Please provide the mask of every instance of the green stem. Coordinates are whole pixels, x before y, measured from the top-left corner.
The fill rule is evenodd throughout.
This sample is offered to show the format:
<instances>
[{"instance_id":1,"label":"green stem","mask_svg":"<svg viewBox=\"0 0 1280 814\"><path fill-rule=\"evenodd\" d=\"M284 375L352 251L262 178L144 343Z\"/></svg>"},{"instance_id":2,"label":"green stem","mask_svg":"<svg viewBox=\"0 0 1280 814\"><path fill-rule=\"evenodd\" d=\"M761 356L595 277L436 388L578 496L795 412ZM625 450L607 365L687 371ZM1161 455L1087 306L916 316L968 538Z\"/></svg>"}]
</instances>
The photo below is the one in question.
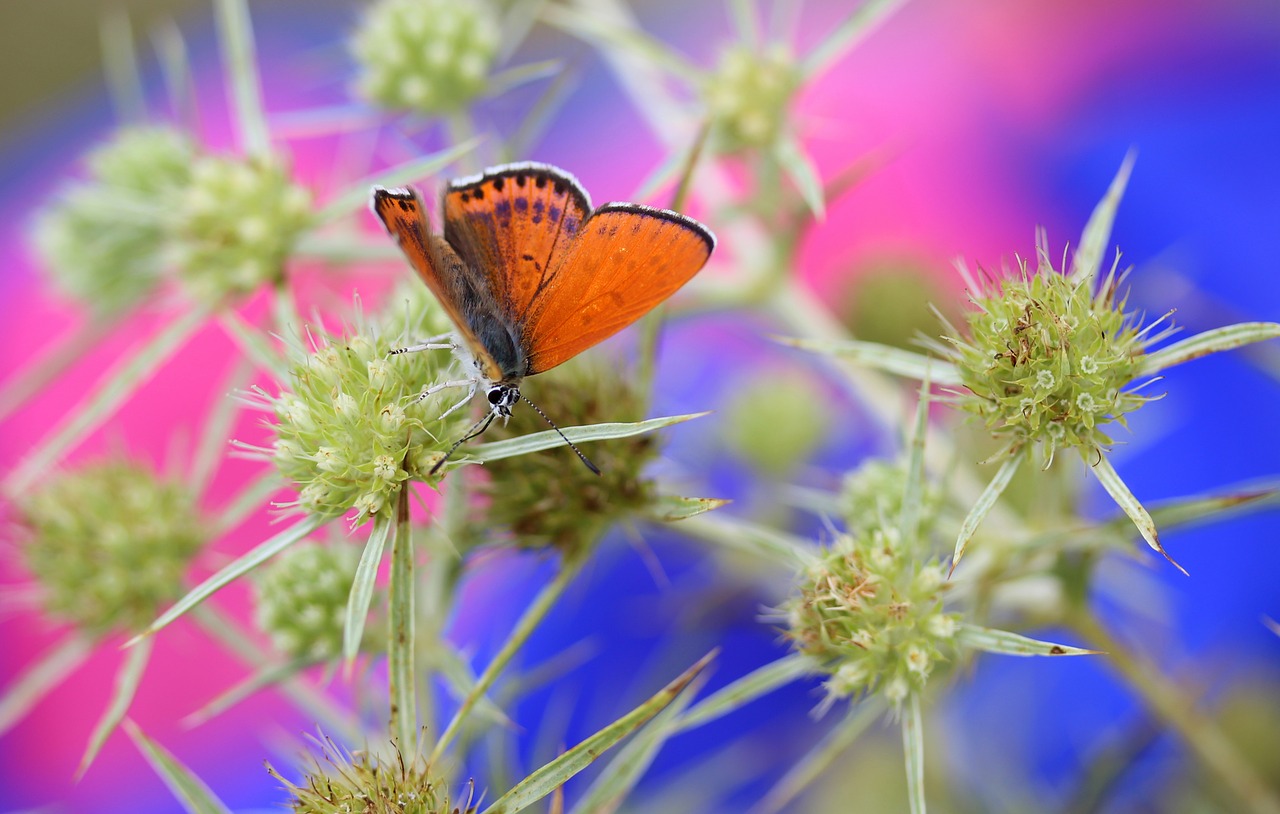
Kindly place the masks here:
<instances>
[{"instance_id":1,"label":"green stem","mask_svg":"<svg viewBox=\"0 0 1280 814\"><path fill-rule=\"evenodd\" d=\"M390 729L399 746L402 755L417 755L417 719L414 650L414 601L415 597L413 540L409 512L409 489L402 486L398 499L395 534L392 545L392 560L390 576L389 650L390 716Z\"/></svg>"},{"instance_id":2,"label":"green stem","mask_svg":"<svg viewBox=\"0 0 1280 814\"><path fill-rule=\"evenodd\" d=\"M1069 618L1070 623L1078 632L1087 637L1095 648L1106 652L1108 661L1140 696L1152 712L1180 735L1184 743L1203 765L1237 796L1249 812L1256 814L1280 814L1280 800L1255 771L1213 719L1197 708L1196 699L1189 697L1157 667L1142 658L1117 639L1083 609L1077 609Z\"/></svg>"}]
</instances>

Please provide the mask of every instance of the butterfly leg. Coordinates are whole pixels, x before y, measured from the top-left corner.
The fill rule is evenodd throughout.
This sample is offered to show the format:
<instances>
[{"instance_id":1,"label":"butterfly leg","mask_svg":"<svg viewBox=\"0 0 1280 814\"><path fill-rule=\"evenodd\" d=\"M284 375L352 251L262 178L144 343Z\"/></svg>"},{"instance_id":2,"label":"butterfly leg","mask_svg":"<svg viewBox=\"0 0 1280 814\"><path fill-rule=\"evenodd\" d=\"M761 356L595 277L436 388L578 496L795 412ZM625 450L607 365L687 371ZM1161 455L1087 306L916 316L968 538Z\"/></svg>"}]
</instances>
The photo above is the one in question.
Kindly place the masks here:
<instances>
[{"instance_id":1,"label":"butterfly leg","mask_svg":"<svg viewBox=\"0 0 1280 814\"><path fill-rule=\"evenodd\" d=\"M388 355L396 355L427 350L438 349L456 350L457 345L451 333L445 333L430 338L420 343L391 350Z\"/></svg>"},{"instance_id":2,"label":"butterfly leg","mask_svg":"<svg viewBox=\"0 0 1280 814\"><path fill-rule=\"evenodd\" d=\"M478 381L474 379L466 379L443 382L425 389L417 396L414 403L420 403L431 396L446 389L468 387L468 392L464 397L444 412L438 418L442 419L458 409L470 401L478 388Z\"/></svg>"},{"instance_id":3,"label":"butterfly leg","mask_svg":"<svg viewBox=\"0 0 1280 814\"><path fill-rule=\"evenodd\" d=\"M478 382L471 380L470 386L466 395L459 401L442 413L438 418L442 420L453 412L471 401L477 389Z\"/></svg>"}]
</instances>

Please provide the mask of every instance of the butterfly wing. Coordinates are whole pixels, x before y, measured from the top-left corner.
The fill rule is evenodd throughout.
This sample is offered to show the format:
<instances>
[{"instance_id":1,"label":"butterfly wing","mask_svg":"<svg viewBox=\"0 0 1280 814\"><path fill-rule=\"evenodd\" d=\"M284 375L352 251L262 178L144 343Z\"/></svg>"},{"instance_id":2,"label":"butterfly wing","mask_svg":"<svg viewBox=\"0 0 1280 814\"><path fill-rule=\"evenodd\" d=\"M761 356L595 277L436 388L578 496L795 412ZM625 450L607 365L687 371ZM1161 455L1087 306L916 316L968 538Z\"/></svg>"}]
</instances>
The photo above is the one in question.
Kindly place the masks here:
<instances>
[{"instance_id":1,"label":"butterfly wing","mask_svg":"<svg viewBox=\"0 0 1280 814\"><path fill-rule=\"evenodd\" d=\"M433 234L421 198L414 189L388 189L376 187L373 193L372 208L448 315L475 358L483 375L492 381L503 379L503 372L485 347L476 336L466 315L486 306L491 296L487 291L478 289L466 264L448 244Z\"/></svg>"},{"instance_id":2,"label":"butterfly wing","mask_svg":"<svg viewBox=\"0 0 1280 814\"><path fill-rule=\"evenodd\" d=\"M443 197L444 238L471 268L484 271L488 285L509 323L517 325L524 321L534 301L546 287L552 270L562 259L591 210L590 198L573 176L550 165L530 162L491 167L481 175L452 181Z\"/></svg>"},{"instance_id":3,"label":"butterfly wing","mask_svg":"<svg viewBox=\"0 0 1280 814\"><path fill-rule=\"evenodd\" d=\"M630 325L680 288L704 266L715 246L715 238L705 226L678 213L630 203L609 203L596 210L584 223L560 260L546 275L525 319L520 323L522 344L527 356L527 375L549 370Z\"/></svg>"}]
</instances>

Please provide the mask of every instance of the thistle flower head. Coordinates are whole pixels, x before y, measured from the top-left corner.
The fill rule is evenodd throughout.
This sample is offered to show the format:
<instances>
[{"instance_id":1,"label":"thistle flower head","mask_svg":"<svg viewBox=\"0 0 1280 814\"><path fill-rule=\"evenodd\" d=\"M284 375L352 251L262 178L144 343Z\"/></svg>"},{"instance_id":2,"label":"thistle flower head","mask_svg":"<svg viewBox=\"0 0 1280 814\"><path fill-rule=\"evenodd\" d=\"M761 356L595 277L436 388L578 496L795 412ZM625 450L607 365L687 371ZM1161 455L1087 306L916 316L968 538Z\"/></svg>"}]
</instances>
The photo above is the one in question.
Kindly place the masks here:
<instances>
[{"instance_id":1,"label":"thistle flower head","mask_svg":"<svg viewBox=\"0 0 1280 814\"><path fill-rule=\"evenodd\" d=\"M642 474L645 466L657 455L657 441L652 435L594 443L584 450L603 473L598 476L572 458L569 449L493 461L484 466L489 478L484 488L491 501L488 520L513 532L516 544L523 547L554 547L571 556L593 543L608 526L643 509L654 498L653 482ZM560 424L586 424L642 420L645 400L625 370L588 358L580 358L538 378L537 403L544 413ZM514 437L550 429L543 418L531 409L516 409L508 426L493 433L497 436Z\"/></svg>"},{"instance_id":2,"label":"thistle flower head","mask_svg":"<svg viewBox=\"0 0 1280 814\"><path fill-rule=\"evenodd\" d=\"M484 91L499 43L499 28L486 2L457 3L452 0L383 0L371 6L353 40L353 51L358 64L360 93L368 100L383 107L432 115L462 110Z\"/></svg>"},{"instance_id":3,"label":"thistle flower head","mask_svg":"<svg viewBox=\"0 0 1280 814\"><path fill-rule=\"evenodd\" d=\"M1018 449L1027 444L1041 444L1050 457L1057 447L1106 448L1113 442L1102 430L1110 422L1124 423L1125 415L1151 399L1125 390L1139 374L1147 346L1164 335L1152 337L1139 328L1140 316L1124 310L1125 302L1117 296L1117 282L1114 267L1095 294L1088 283L1055 271L1042 245L1038 267L1033 274L1022 261L1019 274L975 298L978 310L968 316L969 338L950 338L948 352L969 392L958 398L960 407L982 418L988 429Z\"/></svg>"},{"instance_id":4,"label":"thistle flower head","mask_svg":"<svg viewBox=\"0 0 1280 814\"><path fill-rule=\"evenodd\" d=\"M290 549L271 563L257 578L255 612L257 626L268 634L276 651L292 660L316 662L332 659L341 653L346 608L359 557L356 549L345 545L304 544Z\"/></svg>"},{"instance_id":5,"label":"thistle flower head","mask_svg":"<svg viewBox=\"0 0 1280 814\"><path fill-rule=\"evenodd\" d=\"M472 811L470 796L460 807L451 804L445 784L430 774L424 760L418 757L408 758L397 751L384 759L365 751L349 753L328 741L322 743L323 760L314 758L300 786L286 780L272 768L267 767L271 774L285 784L290 795L289 808L296 814L437 814L459 814Z\"/></svg>"},{"instance_id":6,"label":"thistle flower head","mask_svg":"<svg viewBox=\"0 0 1280 814\"><path fill-rule=\"evenodd\" d=\"M191 559L205 542L204 524L190 496L179 485L165 482L147 467L120 460L106 460L51 478L49 482L19 502L19 515L28 533L23 550L26 563L43 590L47 612L97 636L111 631L132 632L143 628L155 618L161 608L183 593L182 579Z\"/></svg>"},{"instance_id":7,"label":"thistle flower head","mask_svg":"<svg viewBox=\"0 0 1280 814\"><path fill-rule=\"evenodd\" d=\"M190 298L198 302L219 302L254 290L283 278L285 262L300 234L312 224L313 214L310 192L293 181L285 167L276 162L250 158L205 156L192 167L191 182L178 202L172 258Z\"/></svg>"},{"instance_id":8,"label":"thistle flower head","mask_svg":"<svg viewBox=\"0 0 1280 814\"><path fill-rule=\"evenodd\" d=\"M878 689L896 703L905 697L903 690L921 690L935 666L954 657L958 616L942 611L942 594L947 584L945 569L936 561L921 562L908 554L895 526L877 526L838 537L804 576L797 594L783 607L790 626L787 634L796 648L822 664L830 676L826 684L829 697L840 698Z\"/></svg>"},{"instance_id":9,"label":"thistle flower head","mask_svg":"<svg viewBox=\"0 0 1280 814\"><path fill-rule=\"evenodd\" d=\"M438 382L451 360L439 351L389 355L399 345L366 329L348 338L323 338L311 354L299 350L291 366L288 383L276 397L256 390L257 398L276 416L274 448L255 451L273 460L283 475L300 488L296 505L311 514L332 518L354 509L357 523L395 504L392 499L409 480L437 480L429 471L468 426L465 410L457 410L443 421L438 418L461 396L458 390L447 390L422 399L422 391Z\"/></svg>"},{"instance_id":10,"label":"thistle flower head","mask_svg":"<svg viewBox=\"0 0 1280 814\"><path fill-rule=\"evenodd\" d=\"M704 102L716 129L720 148L726 152L768 148L774 144L787 129L791 100L803 81L800 68L786 47L776 44L762 49L737 44L724 51L715 70L706 78L703 87Z\"/></svg>"},{"instance_id":11,"label":"thistle flower head","mask_svg":"<svg viewBox=\"0 0 1280 814\"><path fill-rule=\"evenodd\" d=\"M136 127L119 130L111 140L87 155L88 179L69 188L36 218L34 243L55 285L65 294L103 315L123 310L148 295L161 278L168 215L188 181L196 150L187 136L167 127Z\"/></svg>"},{"instance_id":12,"label":"thistle flower head","mask_svg":"<svg viewBox=\"0 0 1280 814\"><path fill-rule=\"evenodd\" d=\"M901 516L908 472L904 464L880 459L868 459L846 476L842 488L840 501L847 526L852 529L894 525ZM926 484L922 498L920 533L925 535L931 530L941 499L938 490Z\"/></svg>"}]
</instances>

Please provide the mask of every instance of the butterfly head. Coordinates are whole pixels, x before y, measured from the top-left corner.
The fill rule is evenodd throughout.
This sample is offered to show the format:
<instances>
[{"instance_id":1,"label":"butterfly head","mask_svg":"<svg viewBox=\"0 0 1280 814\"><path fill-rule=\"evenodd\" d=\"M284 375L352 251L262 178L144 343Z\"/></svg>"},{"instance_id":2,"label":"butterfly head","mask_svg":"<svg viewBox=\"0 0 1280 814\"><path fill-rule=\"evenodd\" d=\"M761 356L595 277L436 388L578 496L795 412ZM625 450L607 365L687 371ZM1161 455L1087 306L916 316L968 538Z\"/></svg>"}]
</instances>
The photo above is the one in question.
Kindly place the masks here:
<instances>
[{"instance_id":1,"label":"butterfly head","mask_svg":"<svg viewBox=\"0 0 1280 814\"><path fill-rule=\"evenodd\" d=\"M511 416L511 407L520 400L520 393L518 387L509 384L497 383L489 386L486 393L487 399L493 413L506 418Z\"/></svg>"}]
</instances>

